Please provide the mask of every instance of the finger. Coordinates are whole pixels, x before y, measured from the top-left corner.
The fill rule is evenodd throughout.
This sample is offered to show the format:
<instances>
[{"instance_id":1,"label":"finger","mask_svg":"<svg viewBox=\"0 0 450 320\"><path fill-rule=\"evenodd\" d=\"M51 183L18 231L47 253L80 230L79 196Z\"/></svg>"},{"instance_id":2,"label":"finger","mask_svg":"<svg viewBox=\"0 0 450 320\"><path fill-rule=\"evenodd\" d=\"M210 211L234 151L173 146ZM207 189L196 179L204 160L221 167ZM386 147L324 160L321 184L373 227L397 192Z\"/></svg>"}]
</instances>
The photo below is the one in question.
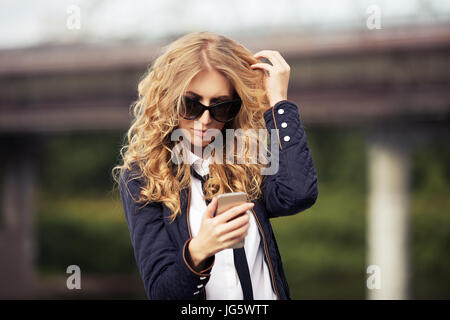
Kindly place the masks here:
<instances>
[{"instance_id":1,"label":"finger","mask_svg":"<svg viewBox=\"0 0 450 320\"><path fill-rule=\"evenodd\" d=\"M279 62L280 66L284 66L283 67L288 69L290 68L288 64L281 54L278 51L274 51L274 56L277 60Z\"/></svg>"},{"instance_id":2,"label":"finger","mask_svg":"<svg viewBox=\"0 0 450 320\"><path fill-rule=\"evenodd\" d=\"M230 212L226 212L226 216L224 216L224 219L223 223L227 223L243 215L255 205L252 203L248 203L250 204L242 204L240 207L238 206L234 208L230 209Z\"/></svg>"},{"instance_id":3,"label":"finger","mask_svg":"<svg viewBox=\"0 0 450 320\"><path fill-rule=\"evenodd\" d=\"M263 57L269 60L274 66L276 65L281 66L285 65L284 59L281 56L278 51L268 50L262 50L254 55L256 59L257 58Z\"/></svg>"},{"instance_id":4,"label":"finger","mask_svg":"<svg viewBox=\"0 0 450 320\"><path fill-rule=\"evenodd\" d=\"M223 228L222 233L228 233L240 228L245 225L249 223L250 219L249 213L245 212L243 215L231 220L232 221L230 221L223 225Z\"/></svg>"},{"instance_id":5,"label":"finger","mask_svg":"<svg viewBox=\"0 0 450 320\"><path fill-rule=\"evenodd\" d=\"M217 197L214 197L210 203L208 205L206 211L204 215L207 218L213 218L217 208L217 204L218 202Z\"/></svg>"},{"instance_id":6,"label":"finger","mask_svg":"<svg viewBox=\"0 0 450 320\"><path fill-rule=\"evenodd\" d=\"M250 224L247 224L229 233L225 236L224 237L224 242L226 242L228 247L229 246L230 246L246 237Z\"/></svg>"},{"instance_id":7,"label":"finger","mask_svg":"<svg viewBox=\"0 0 450 320\"><path fill-rule=\"evenodd\" d=\"M233 219L235 217L252 208L255 204L247 202L240 205L232 207L233 208L229 209L218 216L216 217L218 220L217 222L221 224Z\"/></svg>"},{"instance_id":8,"label":"finger","mask_svg":"<svg viewBox=\"0 0 450 320\"><path fill-rule=\"evenodd\" d=\"M252 69L259 68L263 69L269 72L269 74L272 72L273 68L272 66L266 63L258 63L251 65L251 67Z\"/></svg>"},{"instance_id":9,"label":"finger","mask_svg":"<svg viewBox=\"0 0 450 320\"><path fill-rule=\"evenodd\" d=\"M256 58L263 57L268 58L270 54L271 51L269 50L262 50L254 54L255 59Z\"/></svg>"}]
</instances>

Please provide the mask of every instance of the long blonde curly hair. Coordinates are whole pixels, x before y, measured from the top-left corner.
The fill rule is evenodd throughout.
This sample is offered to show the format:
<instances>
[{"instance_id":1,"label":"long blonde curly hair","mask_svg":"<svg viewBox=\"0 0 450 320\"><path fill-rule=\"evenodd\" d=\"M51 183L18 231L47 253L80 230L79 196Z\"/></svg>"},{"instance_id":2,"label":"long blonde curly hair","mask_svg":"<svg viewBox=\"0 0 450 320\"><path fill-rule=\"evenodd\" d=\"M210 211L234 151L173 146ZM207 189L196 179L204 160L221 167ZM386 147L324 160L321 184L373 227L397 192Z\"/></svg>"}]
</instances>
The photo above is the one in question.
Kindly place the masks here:
<instances>
[{"instance_id":1,"label":"long blonde curly hair","mask_svg":"<svg viewBox=\"0 0 450 320\"><path fill-rule=\"evenodd\" d=\"M120 150L122 164L115 166L112 170L113 179L118 183L125 170L139 169L134 179L143 178L144 184L142 185L138 201L145 205L151 202L163 202L171 211L171 222L181 213L179 192L190 185L191 169L189 164L182 163L176 164L171 160L173 151L177 142L171 141L171 134L178 126L178 116L183 96L191 80L199 73L208 68L215 69L227 78L242 101L241 111L233 120L225 124L222 133L227 129L266 129L263 114L270 105L263 85L264 71L250 68L252 64L259 62L248 49L227 37L209 32L195 32L184 35L168 45L162 55L156 58L138 85L138 98L131 106L133 117L131 125L124 139L126 142ZM209 178L206 182L204 199L210 199L221 193L241 191L247 193L248 200L257 200L262 194L261 188L264 177L261 172L262 163L231 163L211 163ZM258 148L262 147L267 151L267 141L257 136L249 136L258 144ZM245 153L248 154L250 142L244 142ZM235 160L239 151L235 149L233 155Z\"/></svg>"}]
</instances>

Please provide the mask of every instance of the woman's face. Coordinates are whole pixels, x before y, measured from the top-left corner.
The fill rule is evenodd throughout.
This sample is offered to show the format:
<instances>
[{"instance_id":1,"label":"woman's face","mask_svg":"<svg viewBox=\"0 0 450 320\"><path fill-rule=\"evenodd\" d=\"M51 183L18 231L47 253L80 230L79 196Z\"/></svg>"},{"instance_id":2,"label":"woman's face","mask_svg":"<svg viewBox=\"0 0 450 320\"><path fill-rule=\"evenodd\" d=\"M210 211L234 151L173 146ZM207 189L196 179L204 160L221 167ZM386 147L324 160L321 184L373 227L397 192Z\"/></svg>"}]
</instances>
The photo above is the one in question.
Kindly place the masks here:
<instances>
[{"instance_id":1,"label":"woman's face","mask_svg":"<svg viewBox=\"0 0 450 320\"><path fill-rule=\"evenodd\" d=\"M216 70L204 70L198 74L193 78L186 91L186 95L199 101L204 105L207 106L220 102L232 99L233 89L228 80ZM189 132L188 139L191 144L202 148L206 146L212 141L210 136L205 136L205 131L209 129L215 129L222 130L224 123L217 121L211 117L210 112L207 110L195 120L188 120L179 116L179 128L187 130Z\"/></svg>"}]
</instances>

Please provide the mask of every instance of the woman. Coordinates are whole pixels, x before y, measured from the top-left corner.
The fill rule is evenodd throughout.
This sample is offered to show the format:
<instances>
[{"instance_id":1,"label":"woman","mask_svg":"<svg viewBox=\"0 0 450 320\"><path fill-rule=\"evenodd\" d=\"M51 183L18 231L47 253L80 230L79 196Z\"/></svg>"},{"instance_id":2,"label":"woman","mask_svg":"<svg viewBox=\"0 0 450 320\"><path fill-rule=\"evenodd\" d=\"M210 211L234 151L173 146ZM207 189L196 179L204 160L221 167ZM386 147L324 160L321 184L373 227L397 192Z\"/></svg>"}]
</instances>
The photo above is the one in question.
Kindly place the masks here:
<instances>
[{"instance_id":1,"label":"woman","mask_svg":"<svg viewBox=\"0 0 450 320\"><path fill-rule=\"evenodd\" d=\"M134 118L127 135L128 144L121 149L123 164L114 168L113 173L120 186L121 196L137 264L149 299L291 299L279 252L269 219L273 217L292 215L311 207L318 197L317 177L297 106L286 98L290 71L289 65L277 51L263 50L253 56L245 47L226 37L208 32L197 32L185 35L170 44L164 54L157 58L138 86L139 97L133 107ZM253 143L267 150L267 140L251 133L247 137L249 142L232 149L231 162L217 162L218 154L214 149L210 156L205 156L205 149L220 137L225 139L224 148L243 137L236 135L231 138L224 133L232 129L262 129L271 135L271 151L276 150L277 172L263 175L261 169L269 167L267 163L236 162L237 157L248 154ZM217 195L228 192L245 192L249 202L238 205L216 216ZM185 132L183 141L173 141L173 135L177 129ZM174 151L180 143L187 146L179 155ZM246 240L243 249L232 249L241 240ZM267 58L272 64L258 62L258 58Z\"/></svg>"}]
</instances>

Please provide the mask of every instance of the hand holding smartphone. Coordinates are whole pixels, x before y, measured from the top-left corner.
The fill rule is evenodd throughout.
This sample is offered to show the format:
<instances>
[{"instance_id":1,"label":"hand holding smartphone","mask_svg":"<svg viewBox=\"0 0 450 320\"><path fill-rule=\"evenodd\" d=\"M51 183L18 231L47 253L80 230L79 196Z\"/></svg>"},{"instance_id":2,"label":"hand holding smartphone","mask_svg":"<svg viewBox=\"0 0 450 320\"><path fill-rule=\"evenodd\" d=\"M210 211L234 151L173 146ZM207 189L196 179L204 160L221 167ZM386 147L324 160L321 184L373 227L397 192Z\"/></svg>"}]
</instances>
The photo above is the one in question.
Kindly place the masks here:
<instances>
[{"instance_id":1,"label":"hand holding smartphone","mask_svg":"<svg viewBox=\"0 0 450 320\"><path fill-rule=\"evenodd\" d=\"M246 193L242 192L232 192L234 193L229 193L221 194L217 196L218 203L217 205L217 209L214 215L215 216L220 214L235 206L248 202ZM232 248L241 248L245 245L245 240L242 240L234 245ZM234 219L241 216L241 215L238 216L234 218Z\"/></svg>"}]
</instances>

